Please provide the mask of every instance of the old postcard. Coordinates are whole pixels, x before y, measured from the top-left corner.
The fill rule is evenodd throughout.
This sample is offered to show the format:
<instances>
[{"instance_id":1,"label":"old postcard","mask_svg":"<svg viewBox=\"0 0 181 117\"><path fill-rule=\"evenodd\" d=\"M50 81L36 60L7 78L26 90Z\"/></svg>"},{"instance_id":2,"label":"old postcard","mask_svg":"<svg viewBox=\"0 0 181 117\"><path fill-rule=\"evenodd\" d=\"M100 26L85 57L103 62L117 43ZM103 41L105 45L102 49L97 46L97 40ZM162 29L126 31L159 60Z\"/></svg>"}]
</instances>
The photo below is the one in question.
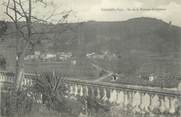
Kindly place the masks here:
<instances>
[{"instance_id":1,"label":"old postcard","mask_svg":"<svg viewBox=\"0 0 181 117\"><path fill-rule=\"evenodd\" d=\"M181 0L90 0L0 0L0 117L181 117L181 19Z\"/></svg>"}]
</instances>

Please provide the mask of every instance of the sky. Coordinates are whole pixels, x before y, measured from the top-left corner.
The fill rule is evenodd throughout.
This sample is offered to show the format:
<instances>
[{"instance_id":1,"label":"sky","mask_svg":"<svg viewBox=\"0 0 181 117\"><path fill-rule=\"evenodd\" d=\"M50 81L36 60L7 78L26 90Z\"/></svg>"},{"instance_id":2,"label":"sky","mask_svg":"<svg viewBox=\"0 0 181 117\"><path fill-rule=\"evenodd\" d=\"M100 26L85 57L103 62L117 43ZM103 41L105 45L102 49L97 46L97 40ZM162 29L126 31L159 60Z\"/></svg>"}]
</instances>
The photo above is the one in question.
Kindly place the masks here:
<instances>
[{"instance_id":1,"label":"sky","mask_svg":"<svg viewBox=\"0 0 181 117\"><path fill-rule=\"evenodd\" d=\"M54 11L54 17L49 21L53 22L61 18L60 13L63 11L67 11L72 10L71 14L69 16L68 21L71 22L90 21L88 20L101 21L122 21L133 18L138 17L151 17L163 20L167 22L171 22L175 25L181 26L181 0L128 0L77 0L45 0L43 1L49 5L45 6L44 4L37 3L39 4L34 4L33 15L37 16L38 17L44 18L50 16ZM5 20L9 19L4 14L4 8L2 5L0 8L0 18L1 20ZM6 0L0 0L1 1L8 1Z\"/></svg>"}]
</instances>

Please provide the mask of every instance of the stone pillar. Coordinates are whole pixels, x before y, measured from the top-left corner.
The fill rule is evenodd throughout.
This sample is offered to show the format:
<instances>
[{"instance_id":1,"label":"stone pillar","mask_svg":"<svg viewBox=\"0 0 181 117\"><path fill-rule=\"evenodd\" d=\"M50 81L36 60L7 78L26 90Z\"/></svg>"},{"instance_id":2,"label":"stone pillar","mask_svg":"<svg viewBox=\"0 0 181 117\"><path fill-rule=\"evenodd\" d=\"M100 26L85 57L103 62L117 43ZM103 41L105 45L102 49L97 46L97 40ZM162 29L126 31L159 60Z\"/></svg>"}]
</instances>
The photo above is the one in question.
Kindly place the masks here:
<instances>
[{"instance_id":1,"label":"stone pillar","mask_svg":"<svg viewBox=\"0 0 181 117\"><path fill-rule=\"evenodd\" d=\"M126 91L124 91L123 101L124 99L123 104L124 109L127 109L128 101L128 92Z\"/></svg>"},{"instance_id":2,"label":"stone pillar","mask_svg":"<svg viewBox=\"0 0 181 117\"><path fill-rule=\"evenodd\" d=\"M77 96L78 94L78 87L76 83L74 86L74 95Z\"/></svg>"},{"instance_id":3,"label":"stone pillar","mask_svg":"<svg viewBox=\"0 0 181 117\"><path fill-rule=\"evenodd\" d=\"M165 111L168 112L169 112L169 100L168 96L164 96L164 103Z\"/></svg>"},{"instance_id":4,"label":"stone pillar","mask_svg":"<svg viewBox=\"0 0 181 117\"><path fill-rule=\"evenodd\" d=\"M139 106L140 104L140 96L139 92L134 92L134 98L133 103L134 111L136 112L140 112Z\"/></svg>"},{"instance_id":5,"label":"stone pillar","mask_svg":"<svg viewBox=\"0 0 181 117\"><path fill-rule=\"evenodd\" d=\"M132 91L131 91L127 92L128 97L127 95L128 99L128 104L131 106L133 106L133 95L134 95Z\"/></svg>"},{"instance_id":6,"label":"stone pillar","mask_svg":"<svg viewBox=\"0 0 181 117\"><path fill-rule=\"evenodd\" d=\"M131 97L131 105L133 106L134 93L135 92L131 92L130 97L131 95L130 99Z\"/></svg>"},{"instance_id":7,"label":"stone pillar","mask_svg":"<svg viewBox=\"0 0 181 117\"><path fill-rule=\"evenodd\" d=\"M118 94L118 96L117 103L121 105L122 106L123 105L124 95L123 91L119 91Z\"/></svg>"},{"instance_id":8,"label":"stone pillar","mask_svg":"<svg viewBox=\"0 0 181 117\"><path fill-rule=\"evenodd\" d=\"M159 96L159 103L160 101L159 109L161 113L165 112L165 108L164 104L165 100L164 101L164 96Z\"/></svg>"},{"instance_id":9,"label":"stone pillar","mask_svg":"<svg viewBox=\"0 0 181 117\"><path fill-rule=\"evenodd\" d=\"M100 91L99 87L97 87L97 94L96 98L99 99L101 98Z\"/></svg>"},{"instance_id":10,"label":"stone pillar","mask_svg":"<svg viewBox=\"0 0 181 117\"><path fill-rule=\"evenodd\" d=\"M110 100L109 98L110 103L116 103L117 95L117 93L115 89L111 89L110 94Z\"/></svg>"},{"instance_id":11,"label":"stone pillar","mask_svg":"<svg viewBox=\"0 0 181 117\"><path fill-rule=\"evenodd\" d=\"M95 98L94 87L91 87L91 97L94 98Z\"/></svg>"},{"instance_id":12,"label":"stone pillar","mask_svg":"<svg viewBox=\"0 0 181 117\"><path fill-rule=\"evenodd\" d=\"M139 106L140 112L142 112L143 114L144 110L143 99L144 94L140 92L139 95L140 93L140 102Z\"/></svg>"},{"instance_id":13,"label":"stone pillar","mask_svg":"<svg viewBox=\"0 0 181 117\"><path fill-rule=\"evenodd\" d=\"M153 101L153 110L154 110L157 109L155 110L159 109L159 106L160 104L158 95L156 95L158 94L154 95L153 99L152 103Z\"/></svg>"},{"instance_id":14,"label":"stone pillar","mask_svg":"<svg viewBox=\"0 0 181 117\"><path fill-rule=\"evenodd\" d=\"M85 86L85 96L89 96L89 93L88 95L89 90L87 86Z\"/></svg>"},{"instance_id":15,"label":"stone pillar","mask_svg":"<svg viewBox=\"0 0 181 117\"><path fill-rule=\"evenodd\" d=\"M77 84L77 96L80 96L80 85Z\"/></svg>"},{"instance_id":16,"label":"stone pillar","mask_svg":"<svg viewBox=\"0 0 181 117\"><path fill-rule=\"evenodd\" d=\"M150 102L150 96L146 93L144 93L143 96L142 100L142 104L144 111L145 112L149 112L149 109L148 109Z\"/></svg>"},{"instance_id":17,"label":"stone pillar","mask_svg":"<svg viewBox=\"0 0 181 117\"><path fill-rule=\"evenodd\" d=\"M149 98L150 96L149 100L149 104L148 109L150 113L152 112L154 108L153 101L154 95L153 94L149 94Z\"/></svg>"},{"instance_id":18,"label":"stone pillar","mask_svg":"<svg viewBox=\"0 0 181 117\"><path fill-rule=\"evenodd\" d=\"M116 89L113 90L115 96L114 97L114 102L116 105L116 103L118 99L118 93Z\"/></svg>"},{"instance_id":19,"label":"stone pillar","mask_svg":"<svg viewBox=\"0 0 181 117\"><path fill-rule=\"evenodd\" d=\"M73 87L70 83L70 93L71 95L75 92L73 92Z\"/></svg>"},{"instance_id":20,"label":"stone pillar","mask_svg":"<svg viewBox=\"0 0 181 117\"><path fill-rule=\"evenodd\" d=\"M80 89L80 94L79 94L82 98L83 94L83 86L81 85L79 85Z\"/></svg>"},{"instance_id":21,"label":"stone pillar","mask_svg":"<svg viewBox=\"0 0 181 117\"><path fill-rule=\"evenodd\" d=\"M114 90L116 91L116 97L115 104L120 104L118 103L119 95L119 91L118 90Z\"/></svg>"},{"instance_id":22,"label":"stone pillar","mask_svg":"<svg viewBox=\"0 0 181 117\"><path fill-rule=\"evenodd\" d=\"M169 97L169 111L171 114L175 113L175 101L174 97Z\"/></svg>"},{"instance_id":23,"label":"stone pillar","mask_svg":"<svg viewBox=\"0 0 181 117\"><path fill-rule=\"evenodd\" d=\"M72 95L75 95L75 84L71 84L72 88Z\"/></svg>"},{"instance_id":24,"label":"stone pillar","mask_svg":"<svg viewBox=\"0 0 181 117\"><path fill-rule=\"evenodd\" d=\"M104 95L103 95L102 99L105 103L108 99L107 94L107 91L104 87L103 91Z\"/></svg>"},{"instance_id":25,"label":"stone pillar","mask_svg":"<svg viewBox=\"0 0 181 117\"><path fill-rule=\"evenodd\" d=\"M110 95L109 102L112 103L113 101L113 89L110 89Z\"/></svg>"}]
</instances>

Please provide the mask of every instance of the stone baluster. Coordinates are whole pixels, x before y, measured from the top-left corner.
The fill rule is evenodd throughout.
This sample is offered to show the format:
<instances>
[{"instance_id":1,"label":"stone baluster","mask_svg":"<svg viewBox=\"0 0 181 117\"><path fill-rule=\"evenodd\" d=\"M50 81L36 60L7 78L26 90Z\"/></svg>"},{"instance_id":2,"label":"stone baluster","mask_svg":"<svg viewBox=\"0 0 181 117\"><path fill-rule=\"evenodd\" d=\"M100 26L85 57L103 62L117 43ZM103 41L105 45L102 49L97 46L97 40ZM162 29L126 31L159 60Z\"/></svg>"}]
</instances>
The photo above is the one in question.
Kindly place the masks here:
<instances>
[{"instance_id":1,"label":"stone baluster","mask_svg":"<svg viewBox=\"0 0 181 117\"><path fill-rule=\"evenodd\" d=\"M117 93L115 89L112 89L110 92L110 100L109 98L110 103L115 103L117 99Z\"/></svg>"},{"instance_id":2,"label":"stone baluster","mask_svg":"<svg viewBox=\"0 0 181 117\"><path fill-rule=\"evenodd\" d=\"M74 92L73 91L73 87L70 83L70 94L71 96Z\"/></svg>"},{"instance_id":3,"label":"stone baluster","mask_svg":"<svg viewBox=\"0 0 181 117\"><path fill-rule=\"evenodd\" d=\"M143 109L144 110L143 100L143 96L144 94L140 92L139 95L140 93L140 101L139 108L141 113L144 113Z\"/></svg>"},{"instance_id":4,"label":"stone baluster","mask_svg":"<svg viewBox=\"0 0 181 117\"><path fill-rule=\"evenodd\" d=\"M112 89L109 89L110 94L109 99L110 104L112 101Z\"/></svg>"},{"instance_id":5,"label":"stone baluster","mask_svg":"<svg viewBox=\"0 0 181 117\"><path fill-rule=\"evenodd\" d=\"M136 112L140 112L139 106L140 104L140 96L139 92L134 92L134 96L133 103L134 111Z\"/></svg>"},{"instance_id":6,"label":"stone baluster","mask_svg":"<svg viewBox=\"0 0 181 117\"><path fill-rule=\"evenodd\" d=\"M169 97L169 111L171 114L175 113L175 101L174 97Z\"/></svg>"},{"instance_id":7,"label":"stone baluster","mask_svg":"<svg viewBox=\"0 0 181 117\"><path fill-rule=\"evenodd\" d=\"M134 95L134 91L132 92L131 93L131 105L133 106Z\"/></svg>"},{"instance_id":8,"label":"stone baluster","mask_svg":"<svg viewBox=\"0 0 181 117\"><path fill-rule=\"evenodd\" d=\"M159 109L161 113L165 112L165 108L164 104L165 100L164 101L164 96L159 96L159 103L160 101Z\"/></svg>"},{"instance_id":9,"label":"stone baluster","mask_svg":"<svg viewBox=\"0 0 181 117\"><path fill-rule=\"evenodd\" d=\"M124 95L123 99L124 101L123 102L123 106L125 110L127 109L128 101L128 92L126 91L124 91Z\"/></svg>"},{"instance_id":10,"label":"stone baluster","mask_svg":"<svg viewBox=\"0 0 181 117\"><path fill-rule=\"evenodd\" d=\"M122 107L124 95L123 91L119 91L118 94L118 96L117 103L121 105Z\"/></svg>"},{"instance_id":11,"label":"stone baluster","mask_svg":"<svg viewBox=\"0 0 181 117\"><path fill-rule=\"evenodd\" d=\"M150 96L149 100L149 104L148 109L150 113L152 112L154 108L153 101L154 95L153 94L149 94L149 98Z\"/></svg>"},{"instance_id":12,"label":"stone baluster","mask_svg":"<svg viewBox=\"0 0 181 117\"><path fill-rule=\"evenodd\" d=\"M77 96L80 96L80 86L81 85L77 84Z\"/></svg>"},{"instance_id":13,"label":"stone baluster","mask_svg":"<svg viewBox=\"0 0 181 117\"><path fill-rule=\"evenodd\" d=\"M104 87L103 91L104 95L103 95L102 99L105 103L108 99L107 94L107 91Z\"/></svg>"},{"instance_id":14,"label":"stone baluster","mask_svg":"<svg viewBox=\"0 0 181 117\"><path fill-rule=\"evenodd\" d=\"M115 104L120 104L118 103L119 95L119 91L117 90L115 90L116 94L115 100Z\"/></svg>"},{"instance_id":15,"label":"stone baluster","mask_svg":"<svg viewBox=\"0 0 181 117\"><path fill-rule=\"evenodd\" d=\"M128 110L130 110L132 106L131 97L131 92L129 92L131 91L127 92L127 106L126 106Z\"/></svg>"},{"instance_id":16,"label":"stone baluster","mask_svg":"<svg viewBox=\"0 0 181 117\"><path fill-rule=\"evenodd\" d=\"M26 84L25 85L31 86L31 80L29 79L25 79L24 77Z\"/></svg>"},{"instance_id":17,"label":"stone baluster","mask_svg":"<svg viewBox=\"0 0 181 117\"><path fill-rule=\"evenodd\" d=\"M164 99L164 103L165 111L168 112L169 112L170 105L169 102L169 97L167 96L166 95Z\"/></svg>"},{"instance_id":18,"label":"stone baluster","mask_svg":"<svg viewBox=\"0 0 181 117\"><path fill-rule=\"evenodd\" d=\"M2 78L2 81L5 81L4 74L4 73L1 74Z\"/></svg>"},{"instance_id":19,"label":"stone baluster","mask_svg":"<svg viewBox=\"0 0 181 117\"><path fill-rule=\"evenodd\" d=\"M153 111L159 110L160 105L159 96L156 94L153 99Z\"/></svg>"},{"instance_id":20,"label":"stone baluster","mask_svg":"<svg viewBox=\"0 0 181 117\"><path fill-rule=\"evenodd\" d=\"M80 94L78 95L83 96L83 86L82 85L78 85L80 86Z\"/></svg>"},{"instance_id":21,"label":"stone baluster","mask_svg":"<svg viewBox=\"0 0 181 117\"><path fill-rule=\"evenodd\" d=\"M29 83L30 84L28 79L23 78L23 85L28 85L29 87Z\"/></svg>"},{"instance_id":22,"label":"stone baluster","mask_svg":"<svg viewBox=\"0 0 181 117\"><path fill-rule=\"evenodd\" d=\"M76 83L74 86L74 91L75 89L74 94L76 97L78 94L78 87Z\"/></svg>"},{"instance_id":23,"label":"stone baluster","mask_svg":"<svg viewBox=\"0 0 181 117\"><path fill-rule=\"evenodd\" d=\"M96 98L99 99L101 98L100 91L99 87L97 87L97 94Z\"/></svg>"},{"instance_id":24,"label":"stone baluster","mask_svg":"<svg viewBox=\"0 0 181 117\"><path fill-rule=\"evenodd\" d=\"M143 96L142 101L142 105L144 110L142 111L146 112L149 112L149 109L148 109L150 102L150 96L146 93L144 93Z\"/></svg>"},{"instance_id":25,"label":"stone baluster","mask_svg":"<svg viewBox=\"0 0 181 117\"><path fill-rule=\"evenodd\" d=\"M114 96L115 94L114 99L114 100L115 105L118 99L118 92L115 88L114 90Z\"/></svg>"},{"instance_id":26,"label":"stone baluster","mask_svg":"<svg viewBox=\"0 0 181 117\"><path fill-rule=\"evenodd\" d=\"M75 85L73 84L71 84L72 90L71 94L74 95L75 91Z\"/></svg>"},{"instance_id":27,"label":"stone baluster","mask_svg":"<svg viewBox=\"0 0 181 117\"><path fill-rule=\"evenodd\" d=\"M94 87L91 87L91 97L94 98L95 96Z\"/></svg>"},{"instance_id":28,"label":"stone baluster","mask_svg":"<svg viewBox=\"0 0 181 117\"><path fill-rule=\"evenodd\" d=\"M89 92L88 94L89 90L87 86L85 86L85 94L83 95L88 96L89 96Z\"/></svg>"},{"instance_id":29,"label":"stone baluster","mask_svg":"<svg viewBox=\"0 0 181 117\"><path fill-rule=\"evenodd\" d=\"M113 103L114 99L112 98L114 98L113 89L110 89L110 95L109 102L112 103Z\"/></svg>"},{"instance_id":30,"label":"stone baluster","mask_svg":"<svg viewBox=\"0 0 181 117\"><path fill-rule=\"evenodd\" d=\"M133 106L133 96L134 94L133 93L135 92L131 91L128 93L129 100L130 101L128 101L130 106Z\"/></svg>"},{"instance_id":31,"label":"stone baluster","mask_svg":"<svg viewBox=\"0 0 181 117\"><path fill-rule=\"evenodd\" d=\"M30 79L28 79L28 83L30 84L27 85L31 86L32 83Z\"/></svg>"},{"instance_id":32,"label":"stone baluster","mask_svg":"<svg viewBox=\"0 0 181 117\"><path fill-rule=\"evenodd\" d=\"M33 84L33 80L31 80L31 87Z\"/></svg>"}]
</instances>

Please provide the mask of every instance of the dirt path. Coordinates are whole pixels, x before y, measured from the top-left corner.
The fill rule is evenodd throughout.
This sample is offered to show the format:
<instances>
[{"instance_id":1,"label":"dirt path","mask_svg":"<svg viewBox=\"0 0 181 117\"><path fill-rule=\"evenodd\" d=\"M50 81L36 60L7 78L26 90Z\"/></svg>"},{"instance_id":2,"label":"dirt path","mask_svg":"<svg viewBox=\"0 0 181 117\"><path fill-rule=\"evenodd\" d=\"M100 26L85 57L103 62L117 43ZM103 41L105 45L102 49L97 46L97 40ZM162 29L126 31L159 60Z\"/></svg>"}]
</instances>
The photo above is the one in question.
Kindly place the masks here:
<instances>
[{"instance_id":1,"label":"dirt path","mask_svg":"<svg viewBox=\"0 0 181 117\"><path fill-rule=\"evenodd\" d=\"M103 80L107 78L112 75L113 75L113 72L106 70L97 65L92 63L92 66L99 70L105 70L108 74L105 75L93 81L95 81L95 82Z\"/></svg>"}]
</instances>

